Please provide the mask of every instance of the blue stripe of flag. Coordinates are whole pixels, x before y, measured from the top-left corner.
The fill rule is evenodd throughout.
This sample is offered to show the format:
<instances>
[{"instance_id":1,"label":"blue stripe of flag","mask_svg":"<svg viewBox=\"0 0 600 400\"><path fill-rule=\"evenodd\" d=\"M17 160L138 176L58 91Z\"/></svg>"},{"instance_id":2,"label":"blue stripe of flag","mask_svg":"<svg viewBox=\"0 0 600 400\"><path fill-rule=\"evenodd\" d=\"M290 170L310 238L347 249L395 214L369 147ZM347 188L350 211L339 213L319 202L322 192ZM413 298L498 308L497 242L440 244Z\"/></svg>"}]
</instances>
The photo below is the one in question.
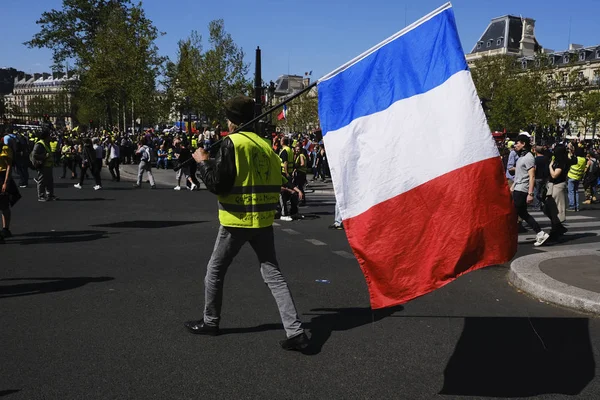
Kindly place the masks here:
<instances>
[{"instance_id":1,"label":"blue stripe of flag","mask_svg":"<svg viewBox=\"0 0 600 400\"><path fill-rule=\"evenodd\" d=\"M351 121L386 109L397 101L427 92L443 83L455 74L468 68L457 31L453 10L449 8L375 51L363 59L329 79L318 84L319 114L323 135L348 125Z\"/></svg>"}]
</instances>

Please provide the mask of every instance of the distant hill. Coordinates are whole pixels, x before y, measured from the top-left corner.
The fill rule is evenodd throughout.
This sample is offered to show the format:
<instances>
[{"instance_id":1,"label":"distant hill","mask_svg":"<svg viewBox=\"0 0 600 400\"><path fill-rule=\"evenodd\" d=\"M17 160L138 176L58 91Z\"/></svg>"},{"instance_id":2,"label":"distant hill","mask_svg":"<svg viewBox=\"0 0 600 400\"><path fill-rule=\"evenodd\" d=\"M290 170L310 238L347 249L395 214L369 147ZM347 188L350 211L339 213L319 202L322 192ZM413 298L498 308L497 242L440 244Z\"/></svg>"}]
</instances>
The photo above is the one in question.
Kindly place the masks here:
<instances>
[{"instance_id":1,"label":"distant hill","mask_svg":"<svg viewBox=\"0 0 600 400\"><path fill-rule=\"evenodd\" d=\"M19 71L13 68L0 68L0 95L4 95L12 93L13 88L14 84L14 78L18 76L18 74L23 73L22 71Z\"/></svg>"}]
</instances>

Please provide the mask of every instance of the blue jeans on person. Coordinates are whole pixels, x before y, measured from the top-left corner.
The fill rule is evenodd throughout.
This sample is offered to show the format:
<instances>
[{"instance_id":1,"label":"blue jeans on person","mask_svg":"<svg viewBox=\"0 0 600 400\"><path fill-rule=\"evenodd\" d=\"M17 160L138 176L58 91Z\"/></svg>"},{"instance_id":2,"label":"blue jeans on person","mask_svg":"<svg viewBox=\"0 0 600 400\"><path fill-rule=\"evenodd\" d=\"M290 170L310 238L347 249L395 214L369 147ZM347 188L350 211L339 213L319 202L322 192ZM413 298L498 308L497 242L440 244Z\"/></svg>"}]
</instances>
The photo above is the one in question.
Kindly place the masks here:
<instances>
[{"instance_id":1,"label":"blue jeans on person","mask_svg":"<svg viewBox=\"0 0 600 400\"><path fill-rule=\"evenodd\" d=\"M169 168L168 167L168 161L166 157L159 157L157 163L157 168L158 170L161 166L165 169Z\"/></svg>"},{"instance_id":2,"label":"blue jeans on person","mask_svg":"<svg viewBox=\"0 0 600 400\"><path fill-rule=\"evenodd\" d=\"M579 208L579 195L578 190L580 182L579 180L568 178L568 192L569 208L578 210Z\"/></svg>"},{"instance_id":3,"label":"blue jeans on person","mask_svg":"<svg viewBox=\"0 0 600 400\"><path fill-rule=\"evenodd\" d=\"M342 219L339 207L337 201L335 205L335 210L334 223L335 225L340 226L342 225Z\"/></svg>"}]
</instances>

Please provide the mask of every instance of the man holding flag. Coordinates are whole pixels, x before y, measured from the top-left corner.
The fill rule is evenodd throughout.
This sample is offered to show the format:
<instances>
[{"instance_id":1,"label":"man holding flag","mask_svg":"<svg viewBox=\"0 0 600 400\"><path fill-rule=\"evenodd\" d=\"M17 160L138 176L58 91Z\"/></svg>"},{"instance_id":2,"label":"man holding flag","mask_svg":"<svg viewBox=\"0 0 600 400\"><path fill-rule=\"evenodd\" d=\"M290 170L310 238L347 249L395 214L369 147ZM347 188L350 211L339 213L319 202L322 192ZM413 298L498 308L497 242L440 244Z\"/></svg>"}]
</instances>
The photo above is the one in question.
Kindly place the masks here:
<instances>
[{"instance_id":1,"label":"man holding flag","mask_svg":"<svg viewBox=\"0 0 600 400\"><path fill-rule=\"evenodd\" d=\"M500 159L461 47L452 9L448 3L342 66L318 81L319 115L337 201L349 242L366 278L373 308L387 307L403 303L448 284L462 274L490 265L507 262L515 255L517 244L516 217ZM429 143L446 143L436 148L436 163L430 160L432 149ZM405 146L416 140L423 145Z\"/></svg>"}]
</instances>

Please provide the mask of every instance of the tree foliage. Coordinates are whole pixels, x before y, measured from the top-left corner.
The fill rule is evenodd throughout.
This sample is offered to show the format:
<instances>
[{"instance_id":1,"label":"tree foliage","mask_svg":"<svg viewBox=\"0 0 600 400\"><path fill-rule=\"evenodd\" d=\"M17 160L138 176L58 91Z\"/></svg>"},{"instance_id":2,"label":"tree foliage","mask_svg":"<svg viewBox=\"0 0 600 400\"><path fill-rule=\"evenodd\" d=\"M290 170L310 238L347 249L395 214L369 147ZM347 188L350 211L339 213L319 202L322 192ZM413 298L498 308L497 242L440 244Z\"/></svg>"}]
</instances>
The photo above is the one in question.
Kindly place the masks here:
<instances>
[{"instance_id":1,"label":"tree foliage","mask_svg":"<svg viewBox=\"0 0 600 400\"><path fill-rule=\"evenodd\" d=\"M31 47L49 47L53 52L55 66L61 69L71 59L74 63L74 67L79 77L79 87L73 101L79 118L101 120L108 126L122 119L123 125L135 118L141 118L148 121L154 117L149 113L155 100L155 84L164 60L158 54L158 50L154 42L160 34L145 14L141 4L133 5L130 0L63 0L63 9L44 12L37 22L42 29L26 44Z\"/></svg>"},{"instance_id":2,"label":"tree foliage","mask_svg":"<svg viewBox=\"0 0 600 400\"><path fill-rule=\"evenodd\" d=\"M166 76L164 84L167 89L167 97L183 108L187 107L185 99L189 98L189 107L201 113L209 120L224 121L224 104L226 100L238 94L246 93L249 83L247 78L248 66L244 61L245 53L234 41L231 35L226 32L223 19L210 21L208 28L208 47L205 52L202 42L202 37L194 30L188 38L179 42L177 61L167 63Z\"/></svg>"},{"instance_id":3,"label":"tree foliage","mask_svg":"<svg viewBox=\"0 0 600 400\"><path fill-rule=\"evenodd\" d=\"M488 122L491 129L501 131L505 129L510 132L518 132L532 125L545 126L555 123L555 115L551 107L551 99L547 84L545 81L542 69L532 69L524 73L520 64L517 64L515 58L510 56L493 56L489 57L483 57L475 61L475 65L471 72L480 98L490 99L490 108L488 112Z\"/></svg>"},{"instance_id":4,"label":"tree foliage","mask_svg":"<svg viewBox=\"0 0 600 400\"><path fill-rule=\"evenodd\" d=\"M277 121L276 125L279 127L291 132L306 132L319 127L318 104L318 97L310 91L289 102L287 108L287 115L285 119Z\"/></svg>"}]
</instances>

